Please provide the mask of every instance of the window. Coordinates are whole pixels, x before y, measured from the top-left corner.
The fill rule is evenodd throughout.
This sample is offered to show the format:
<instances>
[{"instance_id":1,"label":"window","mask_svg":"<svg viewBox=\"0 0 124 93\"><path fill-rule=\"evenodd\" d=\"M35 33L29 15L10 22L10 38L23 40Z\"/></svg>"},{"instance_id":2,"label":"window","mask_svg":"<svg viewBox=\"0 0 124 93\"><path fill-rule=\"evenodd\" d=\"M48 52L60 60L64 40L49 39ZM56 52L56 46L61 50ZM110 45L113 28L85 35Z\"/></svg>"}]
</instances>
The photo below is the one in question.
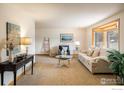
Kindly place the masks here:
<instances>
[{"instance_id":1,"label":"window","mask_svg":"<svg viewBox=\"0 0 124 93\"><path fill-rule=\"evenodd\" d=\"M96 47L100 47L104 48L102 47L106 48L117 49L118 51L119 47L119 19L111 22L98 27L94 28L92 32L92 46Z\"/></svg>"},{"instance_id":2,"label":"window","mask_svg":"<svg viewBox=\"0 0 124 93\"><path fill-rule=\"evenodd\" d=\"M97 47L101 47L103 44L103 33L99 32L95 32L95 46Z\"/></svg>"},{"instance_id":3,"label":"window","mask_svg":"<svg viewBox=\"0 0 124 93\"><path fill-rule=\"evenodd\" d=\"M107 48L116 49L118 49L118 32L116 31L108 31L107 34Z\"/></svg>"}]
</instances>

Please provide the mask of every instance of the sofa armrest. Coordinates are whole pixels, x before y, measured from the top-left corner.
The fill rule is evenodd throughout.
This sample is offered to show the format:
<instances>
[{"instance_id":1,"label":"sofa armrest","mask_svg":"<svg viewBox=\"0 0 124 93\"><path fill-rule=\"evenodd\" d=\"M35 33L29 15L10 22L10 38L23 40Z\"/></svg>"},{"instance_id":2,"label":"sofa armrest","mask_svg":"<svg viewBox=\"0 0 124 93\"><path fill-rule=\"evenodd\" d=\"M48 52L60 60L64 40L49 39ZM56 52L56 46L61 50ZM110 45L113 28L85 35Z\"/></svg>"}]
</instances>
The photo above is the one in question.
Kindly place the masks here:
<instances>
[{"instance_id":1,"label":"sofa armrest","mask_svg":"<svg viewBox=\"0 0 124 93\"><path fill-rule=\"evenodd\" d=\"M102 61L106 62L110 62L109 61L106 56L101 56L93 58L94 61L98 63L98 62Z\"/></svg>"},{"instance_id":2,"label":"sofa armrest","mask_svg":"<svg viewBox=\"0 0 124 93\"><path fill-rule=\"evenodd\" d=\"M103 59L96 59L96 61L97 63L102 62L109 63L107 60Z\"/></svg>"},{"instance_id":3,"label":"sofa armrest","mask_svg":"<svg viewBox=\"0 0 124 93\"><path fill-rule=\"evenodd\" d=\"M112 71L109 67L111 63L112 62L110 62L106 60L101 58L97 58L92 64L92 73L112 73Z\"/></svg>"}]
</instances>

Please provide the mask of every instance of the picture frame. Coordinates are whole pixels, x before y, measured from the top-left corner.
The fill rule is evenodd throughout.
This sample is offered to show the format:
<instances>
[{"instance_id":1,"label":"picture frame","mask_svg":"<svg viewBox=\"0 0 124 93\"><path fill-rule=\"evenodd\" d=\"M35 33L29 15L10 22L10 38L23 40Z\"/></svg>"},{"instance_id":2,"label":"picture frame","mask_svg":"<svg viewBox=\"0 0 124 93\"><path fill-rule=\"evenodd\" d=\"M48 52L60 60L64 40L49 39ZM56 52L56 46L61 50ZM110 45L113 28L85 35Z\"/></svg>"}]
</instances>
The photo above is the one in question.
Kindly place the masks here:
<instances>
[{"instance_id":1,"label":"picture frame","mask_svg":"<svg viewBox=\"0 0 124 93\"><path fill-rule=\"evenodd\" d=\"M64 33L60 34L60 42L64 42L67 43L73 42L73 34L71 33Z\"/></svg>"},{"instance_id":2,"label":"picture frame","mask_svg":"<svg viewBox=\"0 0 124 93\"><path fill-rule=\"evenodd\" d=\"M6 40L8 40L8 36L11 31L13 31L13 30L18 32L19 34L19 36L15 39L19 39L19 45L21 41L21 37L20 26L12 23L7 22L6 25ZM21 50L21 45L18 46L13 49L13 54L16 54L20 52ZM6 55L9 56L9 52L10 51L6 50ZM7 47L8 49L8 44Z\"/></svg>"}]
</instances>

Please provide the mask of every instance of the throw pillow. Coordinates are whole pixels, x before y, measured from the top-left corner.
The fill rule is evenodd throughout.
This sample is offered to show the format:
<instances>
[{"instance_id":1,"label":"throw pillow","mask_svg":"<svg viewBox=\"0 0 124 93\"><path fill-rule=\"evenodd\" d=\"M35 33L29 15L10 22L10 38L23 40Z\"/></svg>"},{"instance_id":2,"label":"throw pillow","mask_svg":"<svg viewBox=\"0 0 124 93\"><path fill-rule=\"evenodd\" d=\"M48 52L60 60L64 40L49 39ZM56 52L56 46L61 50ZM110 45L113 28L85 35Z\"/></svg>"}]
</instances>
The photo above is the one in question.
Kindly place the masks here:
<instances>
[{"instance_id":1,"label":"throw pillow","mask_svg":"<svg viewBox=\"0 0 124 93\"><path fill-rule=\"evenodd\" d=\"M96 57L99 56L100 50L99 48L96 48L93 53L92 56L92 57Z\"/></svg>"},{"instance_id":2,"label":"throw pillow","mask_svg":"<svg viewBox=\"0 0 124 93\"><path fill-rule=\"evenodd\" d=\"M87 56L92 56L92 55L94 51L93 49L89 49L87 52Z\"/></svg>"}]
</instances>

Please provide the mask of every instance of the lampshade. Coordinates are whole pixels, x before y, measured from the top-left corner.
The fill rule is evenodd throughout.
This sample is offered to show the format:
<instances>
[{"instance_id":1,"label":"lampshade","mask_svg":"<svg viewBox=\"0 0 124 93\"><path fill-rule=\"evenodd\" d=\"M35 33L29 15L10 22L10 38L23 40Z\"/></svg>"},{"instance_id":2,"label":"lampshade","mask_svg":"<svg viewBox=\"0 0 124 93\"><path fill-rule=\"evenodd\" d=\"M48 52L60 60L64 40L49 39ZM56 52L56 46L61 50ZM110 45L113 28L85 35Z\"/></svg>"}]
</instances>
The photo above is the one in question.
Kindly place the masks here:
<instances>
[{"instance_id":1,"label":"lampshade","mask_svg":"<svg viewBox=\"0 0 124 93\"><path fill-rule=\"evenodd\" d=\"M21 37L21 45L30 45L31 43L31 38L29 37Z\"/></svg>"},{"instance_id":2,"label":"lampshade","mask_svg":"<svg viewBox=\"0 0 124 93\"><path fill-rule=\"evenodd\" d=\"M80 44L80 42L79 41L75 41L75 45L79 46Z\"/></svg>"}]
</instances>

